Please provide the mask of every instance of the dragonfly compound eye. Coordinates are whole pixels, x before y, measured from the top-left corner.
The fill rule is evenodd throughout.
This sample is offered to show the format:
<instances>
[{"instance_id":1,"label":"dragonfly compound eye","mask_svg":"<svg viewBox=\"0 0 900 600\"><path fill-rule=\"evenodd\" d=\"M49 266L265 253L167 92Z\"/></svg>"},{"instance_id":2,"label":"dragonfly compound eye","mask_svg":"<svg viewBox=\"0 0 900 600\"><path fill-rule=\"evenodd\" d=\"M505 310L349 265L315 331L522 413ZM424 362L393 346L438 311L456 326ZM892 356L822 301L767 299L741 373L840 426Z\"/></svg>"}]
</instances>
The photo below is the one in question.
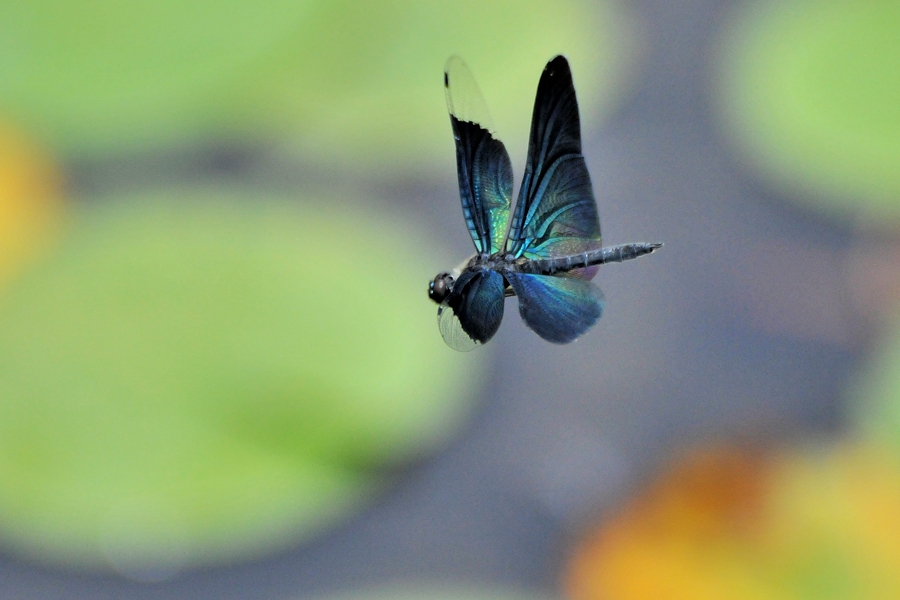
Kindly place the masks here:
<instances>
[{"instance_id":1,"label":"dragonfly compound eye","mask_svg":"<svg viewBox=\"0 0 900 600\"><path fill-rule=\"evenodd\" d=\"M429 285L429 298L440 305L452 289L453 278L448 273L444 272L437 275Z\"/></svg>"}]
</instances>

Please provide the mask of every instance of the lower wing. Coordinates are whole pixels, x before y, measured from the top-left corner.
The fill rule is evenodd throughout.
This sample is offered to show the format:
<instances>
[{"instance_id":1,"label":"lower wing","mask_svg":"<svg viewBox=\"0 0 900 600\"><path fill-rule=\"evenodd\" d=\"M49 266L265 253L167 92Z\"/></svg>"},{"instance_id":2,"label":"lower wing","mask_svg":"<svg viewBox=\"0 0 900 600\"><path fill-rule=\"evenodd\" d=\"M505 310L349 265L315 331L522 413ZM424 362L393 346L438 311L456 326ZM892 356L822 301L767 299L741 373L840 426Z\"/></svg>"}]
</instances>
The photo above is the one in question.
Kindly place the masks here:
<instances>
[{"instance_id":1,"label":"lower wing","mask_svg":"<svg viewBox=\"0 0 900 600\"><path fill-rule=\"evenodd\" d=\"M438 322L440 331L445 342L452 348L459 351L469 351L486 342L496 333L502 320L505 298L503 277L495 271L489 270L465 271L455 283L452 291L438 308Z\"/></svg>"},{"instance_id":2,"label":"lower wing","mask_svg":"<svg viewBox=\"0 0 900 600\"><path fill-rule=\"evenodd\" d=\"M599 288L588 280L571 277L563 277L517 273L507 273L506 276L519 299L519 311L526 324L542 338L553 343L564 344L575 340L593 326L602 315L604 304L604 297Z\"/></svg>"}]
</instances>

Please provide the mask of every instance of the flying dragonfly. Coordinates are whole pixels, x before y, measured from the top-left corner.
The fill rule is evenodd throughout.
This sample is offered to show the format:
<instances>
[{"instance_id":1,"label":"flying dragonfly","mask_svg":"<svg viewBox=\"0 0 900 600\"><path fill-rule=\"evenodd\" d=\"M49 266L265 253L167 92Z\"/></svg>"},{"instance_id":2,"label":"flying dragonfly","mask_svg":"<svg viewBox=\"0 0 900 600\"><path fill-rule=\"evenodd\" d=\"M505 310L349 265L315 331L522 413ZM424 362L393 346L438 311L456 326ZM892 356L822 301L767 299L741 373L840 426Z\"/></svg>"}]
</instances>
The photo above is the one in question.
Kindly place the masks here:
<instances>
[{"instance_id":1,"label":"flying dragonfly","mask_svg":"<svg viewBox=\"0 0 900 600\"><path fill-rule=\"evenodd\" d=\"M600 264L629 260L656 251L662 243L633 243L603 248L596 202L581 147L580 118L570 69L565 56L556 56L546 65L539 82L533 112L526 167L515 210L510 221L513 174L507 150L493 132L487 107L472 75L463 60L455 56L447 61L444 74L445 94L456 145L458 179L464 218L477 252L452 272L441 272L429 283L429 297L438 304L438 326L445 343L459 351L469 351L491 339L500 326L506 296L518 296L520 314L527 326L545 340L560 344L570 343L588 330L602 315L604 299L600 289L591 282Z\"/></svg>"}]
</instances>

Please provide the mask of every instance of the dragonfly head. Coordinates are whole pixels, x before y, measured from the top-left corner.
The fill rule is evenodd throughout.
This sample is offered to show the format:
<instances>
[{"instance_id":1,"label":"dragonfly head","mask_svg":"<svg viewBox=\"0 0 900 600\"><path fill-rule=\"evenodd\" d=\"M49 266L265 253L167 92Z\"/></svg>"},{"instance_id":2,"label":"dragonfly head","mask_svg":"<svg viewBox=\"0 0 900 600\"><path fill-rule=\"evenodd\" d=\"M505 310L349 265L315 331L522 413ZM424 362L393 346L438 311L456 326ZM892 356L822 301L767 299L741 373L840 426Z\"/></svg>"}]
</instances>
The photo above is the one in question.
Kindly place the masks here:
<instances>
[{"instance_id":1,"label":"dragonfly head","mask_svg":"<svg viewBox=\"0 0 900 600\"><path fill-rule=\"evenodd\" d=\"M453 277L447 272L440 272L429 284L429 298L438 304L442 303L452 290L454 281Z\"/></svg>"}]
</instances>

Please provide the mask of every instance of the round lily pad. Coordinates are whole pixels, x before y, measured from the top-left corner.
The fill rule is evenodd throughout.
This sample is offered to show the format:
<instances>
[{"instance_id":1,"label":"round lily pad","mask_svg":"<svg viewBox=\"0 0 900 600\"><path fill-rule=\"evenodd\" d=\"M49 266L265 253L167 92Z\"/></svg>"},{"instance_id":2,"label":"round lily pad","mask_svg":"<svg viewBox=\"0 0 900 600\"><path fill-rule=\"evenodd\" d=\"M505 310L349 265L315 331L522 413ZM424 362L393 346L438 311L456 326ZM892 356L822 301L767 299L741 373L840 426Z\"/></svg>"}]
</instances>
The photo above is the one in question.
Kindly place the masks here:
<instances>
[{"instance_id":1,"label":"round lily pad","mask_svg":"<svg viewBox=\"0 0 900 600\"><path fill-rule=\"evenodd\" d=\"M443 444L467 411L484 362L449 350L438 335L433 304L426 300L433 244L418 240L415 227L394 216L353 208L298 203L257 194L195 190L156 196L121 198L80 207L69 233L52 258L26 272L0 296L0 541L14 551L66 564L113 568L144 578L191 565L248 557L293 543L332 524L379 486L383 469L423 455Z\"/></svg>"},{"instance_id":2,"label":"round lily pad","mask_svg":"<svg viewBox=\"0 0 900 600\"><path fill-rule=\"evenodd\" d=\"M201 0L140 0L125 4L109 0L86 3L70 0L37 0L27 3L6 3L0 28L0 93L5 107L67 152L115 152L137 145L143 147L187 142L222 123L221 98L236 71L273 50L279 41L290 34L315 4L315 0L264 0L252 3L224 0L213 5Z\"/></svg>"},{"instance_id":3,"label":"round lily pad","mask_svg":"<svg viewBox=\"0 0 900 600\"><path fill-rule=\"evenodd\" d=\"M54 164L26 135L9 124L0 121L0 287L45 249L55 236L63 205L59 191L60 176Z\"/></svg>"},{"instance_id":4,"label":"round lily pad","mask_svg":"<svg viewBox=\"0 0 900 600\"><path fill-rule=\"evenodd\" d=\"M768 179L791 190L808 205L833 216L859 218L876 225L896 224L900 215L900 101L900 4L888 1L852 3L829 0L766 1L749 4L724 31L721 72L723 114L734 139L752 165Z\"/></svg>"},{"instance_id":5,"label":"round lily pad","mask_svg":"<svg viewBox=\"0 0 900 600\"><path fill-rule=\"evenodd\" d=\"M852 392L850 408L853 419L861 435L866 438L890 446L900 458L900 329L894 328L883 340L857 378L857 383Z\"/></svg>"},{"instance_id":6,"label":"round lily pad","mask_svg":"<svg viewBox=\"0 0 900 600\"><path fill-rule=\"evenodd\" d=\"M250 73L258 102L267 108L258 113L279 123L291 122L296 133L293 145L309 161L352 161L353 166L394 170L429 159L442 164L454 154L443 90L443 65L452 54L466 59L485 97L498 133L518 165L524 162L533 103L541 71L550 58L563 52L570 58L585 125L589 127L626 88L627 72L634 54L634 38L623 6L607 2L587 3L580 0L538 0L486 2L466 0L455 3L372 2L362 6L349 0L322 3L280 53L271 55L271 63Z\"/></svg>"},{"instance_id":7,"label":"round lily pad","mask_svg":"<svg viewBox=\"0 0 900 600\"><path fill-rule=\"evenodd\" d=\"M606 3L587 3L582 0L422 3L411 0L366 2L309 0L248 3L225 0L211 8L208 2L163 0L123 4L105 0L88 5L70 0L40 0L5 8L0 33L0 96L8 107L68 154L108 155L122 151L156 150L220 138L289 140L305 161L351 163L354 170L369 167L395 171L454 156L442 88L442 67L450 54L460 54L470 61L495 113L495 121L504 137L524 156L531 106L540 72L547 60L559 52L570 55L588 123L598 107L621 93L623 68L629 54L628 20Z\"/></svg>"},{"instance_id":8,"label":"round lily pad","mask_svg":"<svg viewBox=\"0 0 900 600\"><path fill-rule=\"evenodd\" d=\"M619 513L584 538L575 551L566 572L567 595L571 600L673 598L719 598L812 600L854 598L891 598L900 596L900 543L895 533L900 525L900 462L869 446L812 447L775 453L717 449L693 455L663 474L654 485Z\"/></svg>"}]
</instances>

